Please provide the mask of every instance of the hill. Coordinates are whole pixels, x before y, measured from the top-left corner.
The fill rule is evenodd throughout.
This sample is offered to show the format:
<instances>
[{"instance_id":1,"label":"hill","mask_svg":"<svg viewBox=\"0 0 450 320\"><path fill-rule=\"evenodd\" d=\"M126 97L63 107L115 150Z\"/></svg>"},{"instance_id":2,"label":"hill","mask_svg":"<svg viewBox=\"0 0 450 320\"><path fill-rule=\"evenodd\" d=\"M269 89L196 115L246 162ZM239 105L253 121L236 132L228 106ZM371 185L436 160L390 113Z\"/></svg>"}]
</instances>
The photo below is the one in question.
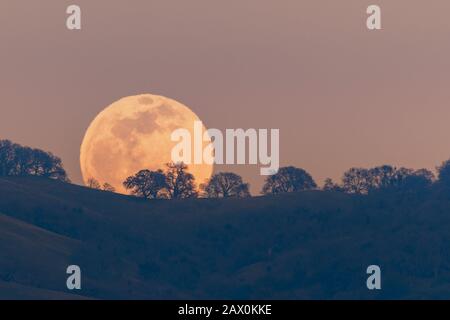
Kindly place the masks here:
<instances>
[{"instance_id":1,"label":"hill","mask_svg":"<svg viewBox=\"0 0 450 320\"><path fill-rule=\"evenodd\" d=\"M416 195L385 194L370 196L352 196L337 192L314 191L244 199L145 200L91 189L47 179L27 177L1 177L0 183L0 298L73 299L79 298L118 299L207 299L211 298L224 299L301 299L450 298L450 197L438 190ZM82 268L82 290L73 293L66 289L66 267L72 263ZM366 267L377 263L382 269L382 290L374 292L366 289Z\"/></svg>"}]
</instances>

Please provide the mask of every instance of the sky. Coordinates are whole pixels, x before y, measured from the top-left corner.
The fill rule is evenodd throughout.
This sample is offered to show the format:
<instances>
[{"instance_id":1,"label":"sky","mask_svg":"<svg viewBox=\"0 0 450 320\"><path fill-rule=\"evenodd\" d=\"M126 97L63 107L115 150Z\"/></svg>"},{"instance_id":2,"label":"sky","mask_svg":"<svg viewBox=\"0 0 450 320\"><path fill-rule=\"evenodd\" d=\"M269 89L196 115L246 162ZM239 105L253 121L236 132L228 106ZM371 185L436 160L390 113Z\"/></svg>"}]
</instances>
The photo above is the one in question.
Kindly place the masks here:
<instances>
[{"instance_id":1,"label":"sky","mask_svg":"<svg viewBox=\"0 0 450 320\"><path fill-rule=\"evenodd\" d=\"M208 128L280 128L280 165L293 165L306 169L320 185L327 176L338 180L349 167L366 167L384 164L431 169L450 157L450 91L448 87L450 83L450 2L446 0L370 0L229 0L225 1L195 0L68 1L58 0L37 1L5 0L0 2L0 136L22 144L48 150L61 157L72 181L81 184L79 153L84 133L95 116L114 101L129 95L148 93L166 96L181 102L193 110ZM252 186L252 193L258 193L263 181L257 165L220 167L216 170L230 170L241 174ZM382 9L382 31L369 31L366 27L366 7L377 3ZM66 30L66 7L75 3L82 8L82 31Z\"/></svg>"}]
</instances>

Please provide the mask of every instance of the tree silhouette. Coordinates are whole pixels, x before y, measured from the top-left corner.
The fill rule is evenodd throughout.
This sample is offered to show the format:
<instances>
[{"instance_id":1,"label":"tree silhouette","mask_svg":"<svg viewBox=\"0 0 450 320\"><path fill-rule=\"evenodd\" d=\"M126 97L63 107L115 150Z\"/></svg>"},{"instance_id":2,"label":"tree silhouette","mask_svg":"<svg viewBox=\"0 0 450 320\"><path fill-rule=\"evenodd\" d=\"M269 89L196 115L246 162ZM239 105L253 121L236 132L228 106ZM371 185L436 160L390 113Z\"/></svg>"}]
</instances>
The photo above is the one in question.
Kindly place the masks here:
<instances>
[{"instance_id":1,"label":"tree silhouette","mask_svg":"<svg viewBox=\"0 0 450 320\"><path fill-rule=\"evenodd\" d=\"M398 168L388 165L384 165L368 169L360 168L352 168L345 172L342 181L342 188L346 193L363 194L367 194L374 191L381 190L396 190L423 187L432 183L434 178L433 173L425 169L416 170L400 167L402 168Z\"/></svg>"},{"instance_id":2,"label":"tree silhouette","mask_svg":"<svg viewBox=\"0 0 450 320\"><path fill-rule=\"evenodd\" d=\"M430 183L434 182L435 178L435 175L430 170L426 169L419 169L414 172L414 176L422 177Z\"/></svg>"},{"instance_id":3,"label":"tree silhouette","mask_svg":"<svg viewBox=\"0 0 450 320\"><path fill-rule=\"evenodd\" d=\"M91 188L92 189L97 189L97 190L101 189L101 186L99 182L94 178L89 178L87 181L87 187Z\"/></svg>"},{"instance_id":4,"label":"tree silhouette","mask_svg":"<svg viewBox=\"0 0 450 320\"><path fill-rule=\"evenodd\" d=\"M34 149L16 144L8 140L0 140L0 176L29 176L27 175L39 176L54 179L66 182L70 181L65 170L64 170L61 159L49 152L38 149Z\"/></svg>"},{"instance_id":5,"label":"tree silhouette","mask_svg":"<svg viewBox=\"0 0 450 320\"><path fill-rule=\"evenodd\" d=\"M18 145L14 145L11 141L7 140L0 140L0 176L4 176L15 175L16 173L15 169L16 169L15 161L16 155L16 146Z\"/></svg>"},{"instance_id":6,"label":"tree silhouette","mask_svg":"<svg viewBox=\"0 0 450 320\"><path fill-rule=\"evenodd\" d=\"M167 164L165 195L167 198L174 199L180 199L197 197L198 193L196 189L195 180L194 176L190 173L187 172L188 167L183 163L171 163L173 162Z\"/></svg>"},{"instance_id":7,"label":"tree silhouette","mask_svg":"<svg viewBox=\"0 0 450 320\"><path fill-rule=\"evenodd\" d=\"M426 169L420 169L415 171L414 171L409 175L404 178L399 186L399 190L405 192L413 192L422 191L426 189L432 185L435 179L434 174L430 171Z\"/></svg>"},{"instance_id":8,"label":"tree silhouette","mask_svg":"<svg viewBox=\"0 0 450 320\"><path fill-rule=\"evenodd\" d=\"M322 189L325 191L342 191L341 187L330 178L326 178L324 182L324 185Z\"/></svg>"},{"instance_id":9,"label":"tree silhouette","mask_svg":"<svg viewBox=\"0 0 450 320\"><path fill-rule=\"evenodd\" d=\"M162 192L167 186L166 181L166 177L162 170L153 171L147 170L141 170L134 175L127 178L123 183L125 188L131 190L131 193L137 196L149 199L153 199L162 197Z\"/></svg>"},{"instance_id":10,"label":"tree silhouette","mask_svg":"<svg viewBox=\"0 0 450 320\"><path fill-rule=\"evenodd\" d=\"M308 190L318 188L315 182L309 173L302 169L291 166L287 167L283 167L279 169L278 173L268 177L266 180L262 190L262 194L275 194Z\"/></svg>"},{"instance_id":11,"label":"tree silhouette","mask_svg":"<svg viewBox=\"0 0 450 320\"><path fill-rule=\"evenodd\" d=\"M394 187L399 186L401 182L404 178L412 173L412 170L401 168L398 170L394 167L387 165L383 165L381 166L375 167L368 170L368 180L369 184L368 187L369 191L371 190L391 188Z\"/></svg>"},{"instance_id":12,"label":"tree silhouette","mask_svg":"<svg viewBox=\"0 0 450 320\"><path fill-rule=\"evenodd\" d=\"M14 170L15 171L14 175L22 176L31 175L37 175L37 176L41 175L40 171L41 169L41 165L38 159L44 157L41 155L33 154L39 152L27 147L22 147L16 144L13 148L14 150L14 160L13 162L15 167Z\"/></svg>"},{"instance_id":13,"label":"tree silhouette","mask_svg":"<svg viewBox=\"0 0 450 320\"><path fill-rule=\"evenodd\" d=\"M442 166L437 167L438 175L438 180L440 185L450 187L450 159L445 161L440 165Z\"/></svg>"},{"instance_id":14,"label":"tree silhouette","mask_svg":"<svg viewBox=\"0 0 450 320\"><path fill-rule=\"evenodd\" d=\"M249 184L243 182L242 177L234 173L228 172L223 172L213 175L207 183L201 186L201 189L205 192L206 197L210 198L231 197L250 197Z\"/></svg>"},{"instance_id":15,"label":"tree silhouette","mask_svg":"<svg viewBox=\"0 0 450 320\"><path fill-rule=\"evenodd\" d=\"M116 191L114 187L110 184L106 182L105 182L102 187L103 190L109 192L114 192Z\"/></svg>"},{"instance_id":16,"label":"tree silhouette","mask_svg":"<svg viewBox=\"0 0 450 320\"><path fill-rule=\"evenodd\" d=\"M66 180L66 173L63 168L61 159L55 156L51 153L36 149L35 148L31 154L32 161L31 159L33 171L32 170L31 174L60 180Z\"/></svg>"},{"instance_id":17,"label":"tree silhouette","mask_svg":"<svg viewBox=\"0 0 450 320\"><path fill-rule=\"evenodd\" d=\"M349 193L360 194L367 194L369 190L369 173L367 169L361 168L352 168L344 173L342 180L342 188L345 192Z\"/></svg>"}]
</instances>

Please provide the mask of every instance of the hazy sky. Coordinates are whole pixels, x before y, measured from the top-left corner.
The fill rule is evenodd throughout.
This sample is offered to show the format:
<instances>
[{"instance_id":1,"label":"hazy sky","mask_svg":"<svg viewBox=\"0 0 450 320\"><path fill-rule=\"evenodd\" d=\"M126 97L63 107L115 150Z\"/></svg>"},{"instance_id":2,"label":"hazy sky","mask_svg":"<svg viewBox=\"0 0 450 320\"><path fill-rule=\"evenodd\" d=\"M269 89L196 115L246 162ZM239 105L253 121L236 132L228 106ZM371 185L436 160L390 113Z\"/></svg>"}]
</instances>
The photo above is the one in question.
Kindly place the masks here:
<instances>
[{"instance_id":1,"label":"hazy sky","mask_svg":"<svg viewBox=\"0 0 450 320\"><path fill-rule=\"evenodd\" d=\"M281 139L281 164L303 167L320 183L327 177L339 178L343 171L353 166L370 166L388 163L399 166L432 168L450 156L450 2L446 0L379 0L375 1L355 0L238 0L216 1L207 0L77 1L48 0L43 1L4 0L0 2L0 137L53 152L62 158L72 180L80 184L79 148L86 129L98 112L120 97L146 92L170 97L187 105L211 128L279 128ZM68 31L65 26L66 6L77 3L82 9L82 31ZM366 7L371 4L381 5L383 30L373 32L366 29ZM259 176L259 166L234 166L229 169L241 174L254 185L253 192L257 192L263 178Z\"/></svg>"}]
</instances>

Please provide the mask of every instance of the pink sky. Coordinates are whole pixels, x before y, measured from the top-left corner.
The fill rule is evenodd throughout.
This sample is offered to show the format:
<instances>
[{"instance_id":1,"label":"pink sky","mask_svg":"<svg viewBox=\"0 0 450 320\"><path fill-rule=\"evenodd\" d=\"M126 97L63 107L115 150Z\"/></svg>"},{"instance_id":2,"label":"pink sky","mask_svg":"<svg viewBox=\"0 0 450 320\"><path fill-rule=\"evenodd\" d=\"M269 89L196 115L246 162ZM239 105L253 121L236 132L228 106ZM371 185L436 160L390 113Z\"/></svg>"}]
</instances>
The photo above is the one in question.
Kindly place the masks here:
<instances>
[{"instance_id":1,"label":"pink sky","mask_svg":"<svg viewBox=\"0 0 450 320\"><path fill-rule=\"evenodd\" d=\"M281 164L300 166L310 172L320 185L326 177L339 178L344 171L353 166L371 166L383 164L431 169L450 156L450 40L450 2L446 0L421 1L309 0L235 0L219 1L201 0L177 1L163 0L143 1L80 0L75 2L82 7L82 31L72 32L65 29L65 9L72 1L39 1L9 0L0 2L0 84L2 99L0 110L0 137L52 151L62 158L72 180L80 184L79 149L85 131L92 119L105 107L121 97L145 92L167 96L186 104L211 128L279 128L281 137ZM238 172L253 185L253 193L259 192L262 180L258 166L232 166L224 169ZM383 30L372 32L365 29L366 7L371 4L381 5Z\"/></svg>"}]
</instances>

